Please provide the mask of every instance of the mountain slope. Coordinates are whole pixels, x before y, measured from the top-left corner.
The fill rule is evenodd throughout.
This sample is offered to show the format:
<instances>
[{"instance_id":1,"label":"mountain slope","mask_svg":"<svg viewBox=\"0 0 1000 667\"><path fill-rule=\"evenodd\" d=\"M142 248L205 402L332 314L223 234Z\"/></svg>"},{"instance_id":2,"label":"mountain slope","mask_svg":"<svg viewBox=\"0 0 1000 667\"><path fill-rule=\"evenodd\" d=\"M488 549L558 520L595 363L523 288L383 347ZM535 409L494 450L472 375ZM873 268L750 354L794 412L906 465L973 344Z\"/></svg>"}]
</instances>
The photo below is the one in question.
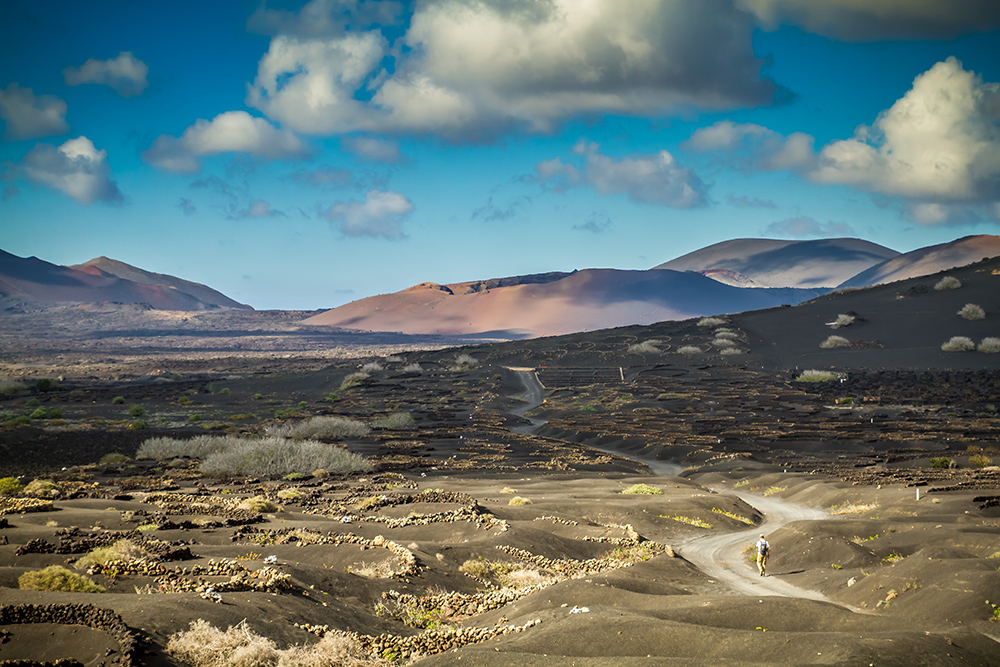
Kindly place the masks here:
<instances>
[{"instance_id":1,"label":"mountain slope","mask_svg":"<svg viewBox=\"0 0 1000 667\"><path fill-rule=\"evenodd\" d=\"M113 259L102 256L81 264L73 265L69 268L85 271L90 267L94 267L107 274L136 283L151 285L161 285L178 290L192 296L206 304L229 308L249 308L249 306L242 304L203 284L193 282L165 274L150 272Z\"/></svg>"},{"instance_id":2,"label":"mountain slope","mask_svg":"<svg viewBox=\"0 0 1000 667\"><path fill-rule=\"evenodd\" d=\"M988 258L1000 256L1000 236L986 235L964 237L951 242L918 249L893 258L872 267L845 281L839 287L863 287L907 279L931 274L962 266Z\"/></svg>"},{"instance_id":3,"label":"mountain slope","mask_svg":"<svg viewBox=\"0 0 1000 667\"><path fill-rule=\"evenodd\" d=\"M740 285L750 284L762 287L834 288L858 273L899 255L897 251L857 238L841 238L803 241L791 241L767 239L737 239L714 244L664 263L652 268L700 272L726 283Z\"/></svg>"},{"instance_id":4,"label":"mountain slope","mask_svg":"<svg viewBox=\"0 0 1000 667\"><path fill-rule=\"evenodd\" d=\"M169 285L140 283L118 277L93 266L80 270L47 262L34 257L22 258L0 250L0 305L7 307L25 306L38 307L105 302L130 303L144 303L161 310L199 311L217 307L214 303L207 303L194 296Z\"/></svg>"},{"instance_id":5,"label":"mountain slope","mask_svg":"<svg viewBox=\"0 0 1000 667\"><path fill-rule=\"evenodd\" d=\"M469 334L495 332L504 336L544 336L707 315L798 303L823 293L827 290L737 288L723 284L698 274L666 270L628 271L609 269L589 269L567 274L545 274L545 280L505 279L512 284L490 281L449 285L423 283L399 292L362 299L304 320L304 324L330 326L377 331L395 331L413 334ZM472 290L469 286L491 283L502 285Z\"/></svg>"}]
</instances>

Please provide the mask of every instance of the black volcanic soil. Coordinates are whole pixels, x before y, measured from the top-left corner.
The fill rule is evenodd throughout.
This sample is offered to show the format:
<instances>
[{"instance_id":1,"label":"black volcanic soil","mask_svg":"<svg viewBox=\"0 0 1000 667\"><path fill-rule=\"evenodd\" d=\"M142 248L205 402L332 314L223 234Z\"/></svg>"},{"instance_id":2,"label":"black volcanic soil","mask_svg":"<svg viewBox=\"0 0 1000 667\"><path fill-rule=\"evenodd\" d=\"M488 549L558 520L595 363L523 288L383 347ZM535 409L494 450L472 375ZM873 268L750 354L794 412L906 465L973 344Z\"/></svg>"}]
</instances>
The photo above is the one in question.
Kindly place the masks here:
<instances>
[{"instance_id":1,"label":"black volcanic soil","mask_svg":"<svg viewBox=\"0 0 1000 667\"><path fill-rule=\"evenodd\" d=\"M813 344L797 357L786 347L817 320L854 310L876 331L881 300L906 301L878 288L840 295L843 301L770 311L736 316L452 349L368 348L359 334L350 359L291 346L297 334L257 355L225 350L235 340L258 352L279 337L238 330L205 348L207 336L120 336L74 341L69 335L42 337L4 352L5 369L21 382L0 400L0 476L51 479L59 487L50 504L16 494L0 497L0 660L76 660L84 664L183 664L166 650L168 640L200 618L221 629L240 624L284 647L317 642L317 635L350 636L373 658L430 665L946 664L995 665L1000 631L1000 511L1000 392L995 353L944 353L877 334L881 347L826 351ZM369 474L295 479L213 479L200 474L197 460L98 462L109 452L132 457L146 438L214 433L256 438L275 426L332 414L369 422L395 412L409 412L415 425L329 443L367 456L376 468ZM767 527L775 555L758 594L738 594L730 578L709 576L684 557L694 537L743 531L751 545L767 511L784 503L811 508L820 516ZM91 549L124 539L144 546L151 556L89 574L107 593L20 590L20 575L56 563L70 568ZM973 266L949 299L980 298L990 324L993 308L974 284L983 266ZM263 495L282 509L260 513L236 509L240 500ZM909 350L906 365L869 363L889 349ZM829 368L832 380L798 381L803 368ZM537 379L544 402L528 411L524 399ZM622 495L634 483L651 484L663 495ZM372 361L361 383L343 390L343 379ZM729 570L750 571L750 561L737 554L722 564ZM959 324L941 316L937 337ZM91 343L114 345L114 352L91 351ZM724 339L742 353L723 356ZM837 363L854 352L865 362ZM936 304L942 314L962 307Z\"/></svg>"}]
</instances>

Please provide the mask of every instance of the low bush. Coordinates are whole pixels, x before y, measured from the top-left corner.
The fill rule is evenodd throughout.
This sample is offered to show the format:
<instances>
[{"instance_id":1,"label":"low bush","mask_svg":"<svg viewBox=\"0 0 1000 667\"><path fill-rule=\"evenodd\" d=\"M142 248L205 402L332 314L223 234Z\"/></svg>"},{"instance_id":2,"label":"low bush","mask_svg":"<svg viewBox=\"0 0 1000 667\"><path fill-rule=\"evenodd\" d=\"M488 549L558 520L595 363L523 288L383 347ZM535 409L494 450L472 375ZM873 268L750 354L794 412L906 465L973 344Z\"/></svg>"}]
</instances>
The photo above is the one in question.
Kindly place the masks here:
<instances>
[{"instance_id":1,"label":"low bush","mask_svg":"<svg viewBox=\"0 0 1000 667\"><path fill-rule=\"evenodd\" d=\"M350 374L345 377L340 386L339 391L343 392L353 387L360 385L363 381L369 377L367 373L361 372L356 372Z\"/></svg>"},{"instance_id":2,"label":"low bush","mask_svg":"<svg viewBox=\"0 0 1000 667\"><path fill-rule=\"evenodd\" d=\"M368 656L354 639L336 632L328 632L318 643L305 646L293 646L280 651L274 641L253 632L248 628L245 620L235 627L231 626L224 632L199 619L191 622L189 630L174 634L168 640L167 651L176 659L194 667L252 667L265 666L290 667L387 667L393 663Z\"/></svg>"},{"instance_id":3,"label":"low bush","mask_svg":"<svg viewBox=\"0 0 1000 667\"><path fill-rule=\"evenodd\" d=\"M930 458L929 462L932 468L941 469L946 469L951 467L952 463L952 459L945 457L934 457Z\"/></svg>"},{"instance_id":4,"label":"low bush","mask_svg":"<svg viewBox=\"0 0 1000 667\"><path fill-rule=\"evenodd\" d=\"M843 314L838 314L836 319L829 326L835 329L846 327L856 322L856 316L852 314Z\"/></svg>"},{"instance_id":5,"label":"low bush","mask_svg":"<svg viewBox=\"0 0 1000 667\"><path fill-rule=\"evenodd\" d=\"M112 404L117 405L124 404L126 399L122 396L117 396L112 399Z\"/></svg>"},{"instance_id":6,"label":"low bush","mask_svg":"<svg viewBox=\"0 0 1000 667\"><path fill-rule=\"evenodd\" d=\"M460 571L474 578L484 580L488 578L492 572L488 562L481 560L468 559L459 568Z\"/></svg>"},{"instance_id":7,"label":"low bush","mask_svg":"<svg viewBox=\"0 0 1000 667\"><path fill-rule=\"evenodd\" d=\"M122 464L131 461L132 459L126 455L119 453L108 453L99 460L99 465L113 465Z\"/></svg>"},{"instance_id":8,"label":"low bush","mask_svg":"<svg viewBox=\"0 0 1000 667\"><path fill-rule=\"evenodd\" d=\"M973 467L978 468L983 468L992 465L993 462L991 458L985 455L979 454L977 455L973 455L969 457L969 462Z\"/></svg>"},{"instance_id":9,"label":"low bush","mask_svg":"<svg viewBox=\"0 0 1000 667\"><path fill-rule=\"evenodd\" d=\"M23 590L73 592L92 593L104 593L106 589L96 584L88 578L73 572L59 565L53 565L40 570L27 572L21 575L18 580L19 588Z\"/></svg>"},{"instance_id":10,"label":"low bush","mask_svg":"<svg viewBox=\"0 0 1000 667\"><path fill-rule=\"evenodd\" d=\"M58 485L50 480L40 479L35 479L24 487L23 493L27 496L43 498L52 498L58 496L60 492Z\"/></svg>"},{"instance_id":11,"label":"low bush","mask_svg":"<svg viewBox=\"0 0 1000 667\"><path fill-rule=\"evenodd\" d=\"M834 335L830 335L818 345L823 349L829 349L845 347L850 347L851 343L849 340L841 336Z\"/></svg>"},{"instance_id":12,"label":"low bush","mask_svg":"<svg viewBox=\"0 0 1000 667\"><path fill-rule=\"evenodd\" d=\"M256 496L243 500L239 505L240 508L260 513L274 513L282 511L280 507L263 496Z\"/></svg>"},{"instance_id":13,"label":"low bush","mask_svg":"<svg viewBox=\"0 0 1000 667\"><path fill-rule=\"evenodd\" d=\"M419 363L414 362L403 367L401 370L405 372L422 372L423 370Z\"/></svg>"},{"instance_id":14,"label":"low bush","mask_svg":"<svg viewBox=\"0 0 1000 667\"><path fill-rule=\"evenodd\" d=\"M5 477L0 479L0 496L11 496L20 494L22 490L22 486L20 480L16 477Z\"/></svg>"},{"instance_id":15,"label":"low bush","mask_svg":"<svg viewBox=\"0 0 1000 667\"><path fill-rule=\"evenodd\" d=\"M648 355L646 354L659 354L661 350L655 346L660 342L656 340L649 340L639 343L632 344L627 348L629 353Z\"/></svg>"},{"instance_id":16,"label":"low bush","mask_svg":"<svg viewBox=\"0 0 1000 667\"><path fill-rule=\"evenodd\" d=\"M131 405L128 409L129 416L136 417L141 417L146 414L146 410L143 406L139 405Z\"/></svg>"},{"instance_id":17,"label":"low bush","mask_svg":"<svg viewBox=\"0 0 1000 667\"><path fill-rule=\"evenodd\" d=\"M371 421L371 427L392 430L402 430L415 428L416 423L410 412L395 412L381 418Z\"/></svg>"},{"instance_id":18,"label":"low bush","mask_svg":"<svg viewBox=\"0 0 1000 667\"><path fill-rule=\"evenodd\" d=\"M229 395L231 394L231 390L227 387L226 387L219 390L218 394L223 395Z\"/></svg>"},{"instance_id":19,"label":"low bush","mask_svg":"<svg viewBox=\"0 0 1000 667\"><path fill-rule=\"evenodd\" d=\"M982 353L1000 353L1000 338L994 337L987 337L982 339L982 340L976 350Z\"/></svg>"},{"instance_id":20,"label":"low bush","mask_svg":"<svg viewBox=\"0 0 1000 667\"><path fill-rule=\"evenodd\" d=\"M980 320L985 318L986 314L983 308L976 304L971 303L967 303L962 309L957 312L958 315L968 320Z\"/></svg>"},{"instance_id":21,"label":"low bush","mask_svg":"<svg viewBox=\"0 0 1000 667\"><path fill-rule=\"evenodd\" d=\"M41 392L47 392L60 389L52 379L43 378L36 381L36 389Z\"/></svg>"},{"instance_id":22,"label":"low bush","mask_svg":"<svg viewBox=\"0 0 1000 667\"><path fill-rule=\"evenodd\" d=\"M183 457L203 459L209 455L226 449L240 442L239 438L228 436L218 436L200 435L189 439L159 438L149 439L142 443L136 454L137 459L165 460Z\"/></svg>"},{"instance_id":23,"label":"low bush","mask_svg":"<svg viewBox=\"0 0 1000 667\"><path fill-rule=\"evenodd\" d=\"M477 359L466 353L461 353L456 356L451 370L466 370L479 364Z\"/></svg>"},{"instance_id":24,"label":"low bush","mask_svg":"<svg viewBox=\"0 0 1000 667\"><path fill-rule=\"evenodd\" d=\"M137 419L132 422L128 425L128 430L143 430L148 428L147 422L141 419Z\"/></svg>"},{"instance_id":25,"label":"low bush","mask_svg":"<svg viewBox=\"0 0 1000 667\"><path fill-rule=\"evenodd\" d=\"M745 352L741 349L734 347L729 348L721 349L720 353L721 355L728 356L743 354Z\"/></svg>"},{"instance_id":26,"label":"low bush","mask_svg":"<svg viewBox=\"0 0 1000 667\"><path fill-rule=\"evenodd\" d=\"M736 343L729 339L723 338L717 338L712 341L713 346L720 348L725 349L736 347Z\"/></svg>"},{"instance_id":27,"label":"low bush","mask_svg":"<svg viewBox=\"0 0 1000 667\"><path fill-rule=\"evenodd\" d=\"M941 345L941 350L949 352L960 352L971 351L975 349L975 344L970 338L963 336L954 336Z\"/></svg>"},{"instance_id":28,"label":"low bush","mask_svg":"<svg viewBox=\"0 0 1000 667\"><path fill-rule=\"evenodd\" d=\"M663 495L663 491L656 487L641 483L637 483L621 491L621 494L638 495Z\"/></svg>"},{"instance_id":29,"label":"low bush","mask_svg":"<svg viewBox=\"0 0 1000 667\"><path fill-rule=\"evenodd\" d=\"M839 374L831 371L815 370L805 370L794 380L797 382L827 382L839 379Z\"/></svg>"},{"instance_id":30,"label":"low bush","mask_svg":"<svg viewBox=\"0 0 1000 667\"><path fill-rule=\"evenodd\" d=\"M4 380L0 380L0 396L8 397L13 396L27 389L25 385L19 382L12 380L6 379Z\"/></svg>"},{"instance_id":31,"label":"low bush","mask_svg":"<svg viewBox=\"0 0 1000 667\"><path fill-rule=\"evenodd\" d=\"M688 355L692 355L701 354L702 352L701 348L694 346L682 346L676 351L680 354Z\"/></svg>"},{"instance_id":32,"label":"low bush","mask_svg":"<svg viewBox=\"0 0 1000 667\"><path fill-rule=\"evenodd\" d=\"M734 340L734 341L739 339L739 334L733 331L726 329L720 329L722 328L716 330L715 335L716 339L723 339Z\"/></svg>"},{"instance_id":33,"label":"low bush","mask_svg":"<svg viewBox=\"0 0 1000 667\"><path fill-rule=\"evenodd\" d=\"M369 362L362 365L361 370L362 372L367 373L379 372L384 370L383 366L377 362Z\"/></svg>"},{"instance_id":34,"label":"low bush","mask_svg":"<svg viewBox=\"0 0 1000 667\"><path fill-rule=\"evenodd\" d=\"M37 407L29 416L30 419L35 420L42 420L48 418L48 414L47 410L43 407Z\"/></svg>"},{"instance_id":35,"label":"low bush","mask_svg":"<svg viewBox=\"0 0 1000 667\"><path fill-rule=\"evenodd\" d=\"M522 506L531 505L532 501L529 499L517 496L511 498L507 505L514 506Z\"/></svg>"},{"instance_id":36,"label":"low bush","mask_svg":"<svg viewBox=\"0 0 1000 667\"><path fill-rule=\"evenodd\" d=\"M963 285L960 280L951 276L944 276L934 285L934 289L939 291L957 289Z\"/></svg>"},{"instance_id":37,"label":"low bush","mask_svg":"<svg viewBox=\"0 0 1000 667\"><path fill-rule=\"evenodd\" d=\"M697 326L704 327L711 327L720 326L726 324L726 320L718 317L703 317L698 321Z\"/></svg>"},{"instance_id":38,"label":"low bush","mask_svg":"<svg viewBox=\"0 0 1000 667\"><path fill-rule=\"evenodd\" d=\"M364 436L370 432L370 427L362 422L345 417L331 416L319 416L296 424L276 426L268 430L269 435L299 439L314 438L334 439L358 437Z\"/></svg>"},{"instance_id":39,"label":"low bush","mask_svg":"<svg viewBox=\"0 0 1000 667\"><path fill-rule=\"evenodd\" d=\"M206 456L200 468L203 474L220 477L239 476L278 477L295 472L307 473L320 468L338 474L372 470L372 466L367 460L344 449L312 440L289 440L281 438L268 437L257 440L234 439L235 443L223 450Z\"/></svg>"},{"instance_id":40,"label":"low bush","mask_svg":"<svg viewBox=\"0 0 1000 667\"><path fill-rule=\"evenodd\" d=\"M130 561L136 561L148 559L150 555L143 547L129 539L122 539L109 546L95 548L75 562L75 566L80 569L85 569L95 565L103 565L115 560Z\"/></svg>"}]
</instances>

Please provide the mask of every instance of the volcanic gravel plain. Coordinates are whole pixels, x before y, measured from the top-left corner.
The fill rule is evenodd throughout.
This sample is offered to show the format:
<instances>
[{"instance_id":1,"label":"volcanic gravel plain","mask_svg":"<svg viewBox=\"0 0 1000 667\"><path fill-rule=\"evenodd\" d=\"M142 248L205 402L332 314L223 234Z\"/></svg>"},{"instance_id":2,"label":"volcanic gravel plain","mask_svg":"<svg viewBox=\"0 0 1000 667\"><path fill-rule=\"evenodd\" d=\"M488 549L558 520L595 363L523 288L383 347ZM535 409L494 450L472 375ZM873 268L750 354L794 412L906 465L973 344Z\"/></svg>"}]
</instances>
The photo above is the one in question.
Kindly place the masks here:
<instances>
[{"instance_id":1,"label":"volcanic gravel plain","mask_svg":"<svg viewBox=\"0 0 1000 667\"><path fill-rule=\"evenodd\" d=\"M348 664L483 665L1000 665L1000 536L1000 354L939 350L951 335L987 336L999 307L995 261L953 272L965 286L945 296L932 289L936 277L833 295L790 308L528 340L448 347L448 340L325 332L343 350L319 353L323 331L298 332L289 321L237 326L218 315L213 335L169 327L105 327L100 337L69 327L60 333L50 313L12 318L0 364L14 380L0 403L0 477L9 477L0 496L0 663L21 665ZM343 417L368 425L365 433L320 440L364 457L372 468L345 475L312 470L278 477L208 475L197 457L136 458L147 439L224 435L254 440L319 417ZM104 593L22 589L23 576L56 564L91 579ZM773 547L767 577L759 577L747 550L763 531ZM841 332L851 346L819 349L839 313L857 315ZM125 540L135 556L101 562L93 551ZM953 314L971 300L987 309L985 322L968 323ZM921 327L903 325L905 301L923 315ZM804 369L825 369L833 377L814 383L799 380Z\"/></svg>"}]
</instances>

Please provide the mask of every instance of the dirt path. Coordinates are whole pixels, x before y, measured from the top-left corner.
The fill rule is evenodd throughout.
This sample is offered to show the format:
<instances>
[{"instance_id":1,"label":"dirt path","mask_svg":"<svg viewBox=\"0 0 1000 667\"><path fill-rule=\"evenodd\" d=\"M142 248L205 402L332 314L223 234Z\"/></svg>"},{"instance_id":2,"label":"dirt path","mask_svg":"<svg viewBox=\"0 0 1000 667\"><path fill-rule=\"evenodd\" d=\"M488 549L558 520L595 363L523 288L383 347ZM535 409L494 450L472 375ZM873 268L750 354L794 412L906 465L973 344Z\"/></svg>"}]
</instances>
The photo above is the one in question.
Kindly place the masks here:
<instances>
[{"instance_id":1,"label":"dirt path","mask_svg":"<svg viewBox=\"0 0 1000 667\"><path fill-rule=\"evenodd\" d=\"M698 536L689 539L676 546L677 553L692 563L704 573L738 593L752 595L773 595L831 601L820 593L796 587L782 580L780 566L766 577L759 577L755 567L748 567L741 552L746 545L754 542L760 533L768 534L789 523L801 520L819 520L830 516L822 511L775 498L758 496L725 490L719 490L725 493L732 493L759 510L766 520L759 526L736 532ZM511 412L520 416L542 403L544 391L532 368L509 368L517 374L526 391L517 397L524 402ZM666 476L676 474L682 467L672 463L646 460L613 450L607 451L646 464L655 474ZM532 424L513 429L525 434L534 433L545 421L529 418ZM780 545L774 545L774 549L780 553Z\"/></svg>"}]
</instances>

